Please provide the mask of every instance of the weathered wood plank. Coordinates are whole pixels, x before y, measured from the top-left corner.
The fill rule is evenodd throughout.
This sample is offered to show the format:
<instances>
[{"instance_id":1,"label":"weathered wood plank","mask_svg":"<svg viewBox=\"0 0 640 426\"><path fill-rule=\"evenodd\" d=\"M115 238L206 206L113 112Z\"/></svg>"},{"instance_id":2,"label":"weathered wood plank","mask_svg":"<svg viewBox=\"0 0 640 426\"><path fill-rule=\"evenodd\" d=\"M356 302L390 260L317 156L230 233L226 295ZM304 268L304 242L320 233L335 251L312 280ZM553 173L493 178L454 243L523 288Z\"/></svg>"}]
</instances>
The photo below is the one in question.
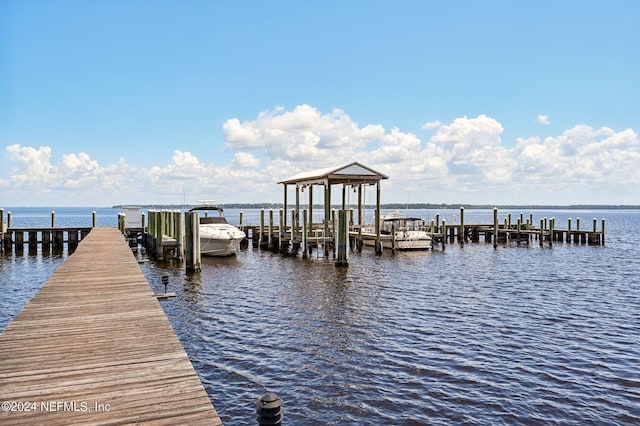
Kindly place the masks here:
<instances>
[{"instance_id":1,"label":"weathered wood plank","mask_svg":"<svg viewBox=\"0 0 640 426\"><path fill-rule=\"evenodd\" d=\"M222 423L161 307L152 292L123 236L114 228L95 228L80 243L78 248L54 273L45 285L0 335L0 399L17 403L0 412L0 424L95 424L196 424L218 425Z\"/></svg>"}]
</instances>

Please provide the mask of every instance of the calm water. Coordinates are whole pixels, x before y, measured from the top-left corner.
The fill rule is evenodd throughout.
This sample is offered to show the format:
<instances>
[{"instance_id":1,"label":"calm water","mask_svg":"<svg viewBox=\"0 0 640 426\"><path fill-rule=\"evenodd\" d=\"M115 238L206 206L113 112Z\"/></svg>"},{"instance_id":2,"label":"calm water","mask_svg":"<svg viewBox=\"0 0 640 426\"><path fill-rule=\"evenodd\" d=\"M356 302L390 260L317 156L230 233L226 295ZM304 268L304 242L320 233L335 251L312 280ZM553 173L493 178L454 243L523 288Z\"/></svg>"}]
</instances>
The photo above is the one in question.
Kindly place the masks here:
<instances>
[{"instance_id":1,"label":"calm water","mask_svg":"<svg viewBox=\"0 0 640 426\"><path fill-rule=\"evenodd\" d=\"M566 228L566 218L582 217L582 228L590 229L594 217L607 219L606 247L555 244L553 248L500 246L495 251L491 244L448 245L445 251L375 255L370 251L351 255L349 268L335 268L333 261L315 257L305 261L251 249L227 259L204 259L202 273L186 276L180 265L145 262L141 268L155 290L162 290L160 275L170 274L170 289L179 296L162 304L226 426L255 424L255 400L264 393L274 392L284 399L285 424L387 425L604 424L616 425L640 423L640 211L555 211L534 211L534 218L557 217L557 227ZM68 254L10 256L0 259L0 330L5 326ZM465 222L492 222L492 211L467 210ZM117 211L108 209L97 213L103 226L115 226ZM245 212L245 223L257 223L258 211ZM458 211L441 211L441 217L452 223ZM89 210L68 220L91 220ZM412 211L426 218L434 218L436 211ZM231 222L237 222L237 211L226 212ZM50 211L40 211L45 224L50 220ZM57 223L62 224L63 209L59 209Z\"/></svg>"}]
</instances>

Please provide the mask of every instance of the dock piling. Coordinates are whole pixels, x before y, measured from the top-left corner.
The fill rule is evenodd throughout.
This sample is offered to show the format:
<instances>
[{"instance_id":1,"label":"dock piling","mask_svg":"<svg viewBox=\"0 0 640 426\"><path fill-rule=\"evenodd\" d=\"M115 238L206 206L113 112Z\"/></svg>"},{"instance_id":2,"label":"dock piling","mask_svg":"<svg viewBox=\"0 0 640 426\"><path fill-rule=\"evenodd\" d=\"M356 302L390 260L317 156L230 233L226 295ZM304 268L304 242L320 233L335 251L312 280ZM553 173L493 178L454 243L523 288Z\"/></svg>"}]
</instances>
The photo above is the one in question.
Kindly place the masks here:
<instances>
[{"instance_id":1,"label":"dock piling","mask_svg":"<svg viewBox=\"0 0 640 426\"><path fill-rule=\"evenodd\" d=\"M309 253L308 240L308 212L305 208L303 211L303 216L302 239L302 257L303 259L307 259Z\"/></svg>"},{"instance_id":2,"label":"dock piling","mask_svg":"<svg viewBox=\"0 0 640 426\"><path fill-rule=\"evenodd\" d=\"M460 224L458 234L458 242L462 244L464 244L467 240L467 238L464 226L464 207L460 207Z\"/></svg>"},{"instance_id":3,"label":"dock piling","mask_svg":"<svg viewBox=\"0 0 640 426\"><path fill-rule=\"evenodd\" d=\"M199 216L197 212L187 212L185 215L185 268L187 273L201 272L200 234L199 236Z\"/></svg>"},{"instance_id":4,"label":"dock piling","mask_svg":"<svg viewBox=\"0 0 640 426\"><path fill-rule=\"evenodd\" d=\"M499 220L498 222L498 209L494 206L493 213L493 243L494 249L496 249L498 244Z\"/></svg>"},{"instance_id":5,"label":"dock piling","mask_svg":"<svg viewBox=\"0 0 640 426\"><path fill-rule=\"evenodd\" d=\"M335 265L338 267L348 266L348 232L349 234L348 218L349 212L346 210L340 210L338 213L338 221L337 244L337 260Z\"/></svg>"},{"instance_id":6,"label":"dock piling","mask_svg":"<svg viewBox=\"0 0 640 426\"><path fill-rule=\"evenodd\" d=\"M2 254L4 250L4 235L6 231L6 226L4 220L4 209L0 207L0 254Z\"/></svg>"}]
</instances>

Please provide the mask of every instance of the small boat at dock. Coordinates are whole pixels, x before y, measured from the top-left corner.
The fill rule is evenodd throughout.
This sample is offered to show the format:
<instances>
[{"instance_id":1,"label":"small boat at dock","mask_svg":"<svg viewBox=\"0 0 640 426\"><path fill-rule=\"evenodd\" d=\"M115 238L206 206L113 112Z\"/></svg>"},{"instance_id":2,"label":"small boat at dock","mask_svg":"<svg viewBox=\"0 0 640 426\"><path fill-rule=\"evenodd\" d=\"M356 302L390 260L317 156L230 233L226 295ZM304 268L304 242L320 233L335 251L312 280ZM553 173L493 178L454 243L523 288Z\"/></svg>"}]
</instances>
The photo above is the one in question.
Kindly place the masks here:
<instances>
[{"instance_id":1,"label":"small boat at dock","mask_svg":"<svg viewBox=\"0 0 640 426\"><path fill-rule=\"evenodd\" d=\"M392 246L397 250L427 250L432 249L432 237L427 230L426 224L424 219L400 214L397 210L389 214L382 215L380 219L380 232L381 236L385 236L392 241ZM370 233L376 233L373 227L367 230ZM369 245L375 243L371 240L364 240Z\"/></svg>"},{"instance_id":2,"label":"small boat at dock","mask_svg":"<svg viewBox=\"0 0 640 426\"><path fill-rule=\"evenodd\" d=\"M204 212L204 216L199 216L200 250L201 255L210 256L229 256L238 253L241 241L246 238L245 232L227 222L226 218L224 218L223 209L217 206L205 204L205 205L193 207L188 211L193 212ZM208 212L216 212L218 216L209 216Z\"/></svg>"}]
</instances>

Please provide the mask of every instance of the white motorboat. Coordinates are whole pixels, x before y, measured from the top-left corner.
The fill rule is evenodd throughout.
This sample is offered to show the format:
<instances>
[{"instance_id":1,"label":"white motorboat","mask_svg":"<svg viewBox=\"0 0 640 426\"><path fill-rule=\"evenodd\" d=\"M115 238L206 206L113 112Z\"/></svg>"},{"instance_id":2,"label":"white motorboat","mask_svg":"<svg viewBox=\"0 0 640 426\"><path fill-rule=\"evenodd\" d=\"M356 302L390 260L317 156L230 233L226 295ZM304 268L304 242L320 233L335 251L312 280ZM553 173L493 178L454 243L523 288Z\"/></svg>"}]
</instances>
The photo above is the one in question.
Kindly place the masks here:
<instances>
[{"instance_id":1,"label":"white motorboat","mask_svg":"<svg viewBox=\"0 0 640 426\"><path fill-rule=\"evenodd\" d=\"M432 237L427 231L425 220L421 218L413 217L400 214L397 210L389 214L382 215L380 219L380 234L391 237L396 250L425 250L432 249ZM372 227L371 232L375 232Z\"/></svg>"},{"instance_id":2,"label":"white motorboat","mask_svg":"<svg viewBox=\"0 0 640 426\"><path fill-rule=\"evenodd\" d=\"M246 238L245 232L228 223L223 214L223 209L219 207L211 205L204 205L190 209L189 212L206 212L204 216L199 216L200 250L201 255L212 256L228 256L236 254L238 252L241 241ZM218 216L207 216L210 211L218 212Z\"/></svg>"}]
</instances>

